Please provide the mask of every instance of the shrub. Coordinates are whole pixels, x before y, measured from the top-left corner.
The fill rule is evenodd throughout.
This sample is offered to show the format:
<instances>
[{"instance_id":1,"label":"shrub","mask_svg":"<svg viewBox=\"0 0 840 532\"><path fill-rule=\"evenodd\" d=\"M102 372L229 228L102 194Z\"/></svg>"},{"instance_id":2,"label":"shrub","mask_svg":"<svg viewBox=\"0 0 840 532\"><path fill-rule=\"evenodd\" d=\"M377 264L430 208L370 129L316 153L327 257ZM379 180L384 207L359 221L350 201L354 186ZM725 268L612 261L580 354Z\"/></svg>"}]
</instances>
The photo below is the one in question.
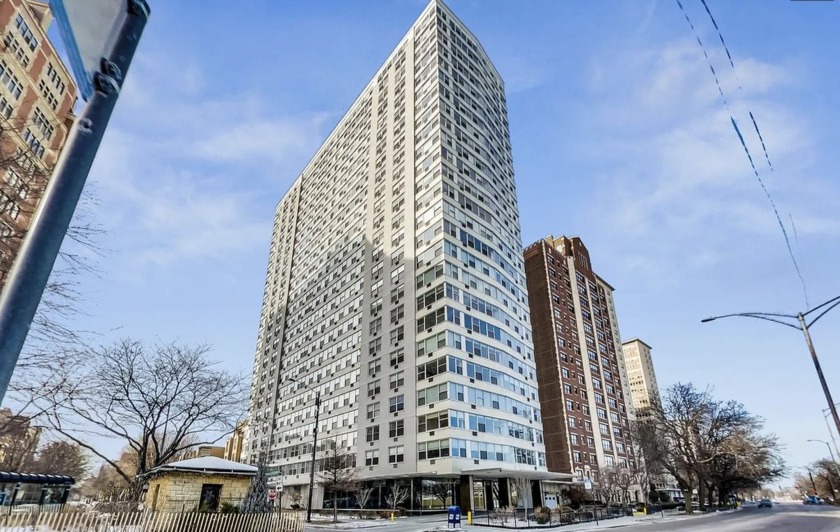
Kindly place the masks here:
<instances>
[{"instance_id":1,"label":"shrub","mask_svg":"<svg viewBox=\"0 0 840 532\"><path fill-rule=\"evenodd\" d=\"M547 524L550 520L550 509L546 507L536 507L534 510L534 517L537 524Z\"/></svg>"},{"instance_id":2,"label":"shrub","mask_svg":"<svg viewBox=\"0 0 840 532\"><path fill-rule=\"evenodd\" d=\"M218 511L222 514L239 514L239 509L238 505L228 502L222 502Z\"/></svg>"}]
</instances>

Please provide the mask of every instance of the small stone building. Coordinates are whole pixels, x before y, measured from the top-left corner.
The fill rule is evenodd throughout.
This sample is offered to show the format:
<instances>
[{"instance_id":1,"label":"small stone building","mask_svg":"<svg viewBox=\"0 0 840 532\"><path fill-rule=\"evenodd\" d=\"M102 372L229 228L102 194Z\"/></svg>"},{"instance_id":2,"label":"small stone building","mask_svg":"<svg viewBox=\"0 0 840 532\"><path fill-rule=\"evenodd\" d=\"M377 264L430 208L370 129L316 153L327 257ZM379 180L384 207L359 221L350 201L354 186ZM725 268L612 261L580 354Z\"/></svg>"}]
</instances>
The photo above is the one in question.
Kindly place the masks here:
<instances>
[{"instance_id":1,"label":"small stone building","mask_svg":"<svg viewBox=\"0 0 840 532\"><path fill-rule=\"evenodd\" d=\"M246 496L251 480L257 471L256 467L211 456L206 456L167 464L153 469L150 473L145 502L147 509L163 512L178 512L200 510L217 512L224 503L239 505Z\"/></svg>"}]
</instances>

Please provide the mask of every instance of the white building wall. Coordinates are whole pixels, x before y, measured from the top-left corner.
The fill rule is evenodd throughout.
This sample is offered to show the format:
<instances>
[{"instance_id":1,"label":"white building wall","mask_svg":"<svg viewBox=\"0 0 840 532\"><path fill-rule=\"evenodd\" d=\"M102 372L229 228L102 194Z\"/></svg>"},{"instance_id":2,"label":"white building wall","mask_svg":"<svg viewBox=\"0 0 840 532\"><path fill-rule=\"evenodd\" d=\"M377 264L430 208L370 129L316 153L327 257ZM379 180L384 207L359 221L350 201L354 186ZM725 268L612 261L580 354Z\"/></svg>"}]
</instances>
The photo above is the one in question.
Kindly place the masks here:
<instances>
[{"instance_id":1,"label":"white building wall","mask_svg":"<svg viewBox=\"0 0 840 532\"><path fill-rule=\"evenodd\" d=\"M507 471L545 471L545 466L518 215L503 83L476 39L444 4L432 1L373 78L277 206L256 351L245 456L250 461L267 463L274 478L288 486L308 484L316 391L322 396L318 441L333 440L353 453L362 478L387 478L426 473L458 475L492 467Z\"/></svg>"}]
</instances>

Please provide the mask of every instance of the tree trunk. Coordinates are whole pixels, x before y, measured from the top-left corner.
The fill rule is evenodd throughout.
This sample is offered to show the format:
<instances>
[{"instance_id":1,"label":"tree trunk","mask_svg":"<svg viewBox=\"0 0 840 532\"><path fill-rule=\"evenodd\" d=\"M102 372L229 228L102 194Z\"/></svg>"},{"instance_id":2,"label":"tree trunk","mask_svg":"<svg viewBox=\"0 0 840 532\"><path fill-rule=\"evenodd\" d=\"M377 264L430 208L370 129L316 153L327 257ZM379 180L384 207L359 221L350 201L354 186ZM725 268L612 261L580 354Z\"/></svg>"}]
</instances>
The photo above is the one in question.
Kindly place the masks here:
<instances>
[{"instance_id":1,"label":"tree trunk","mask_svg":"<svg viewBox=\"0 0 840 532\"><path fill-rule=\"evenodd\" d=\"M333 490L333 522L337 524L337 492Z\"/></svg>"},{"instance_id":2,"label":"tree trunk","mask_svg":"<svg viewBox=\"0 0 840 532\"><path fill-rule=\"evenodd\" d=\"M702 511L705 509L706 501L707 487L705 481L701 478L698 484L698 502L700 506L700 510Z\"/></svg>"},{"instance_id":3,"label":"tree trunk","mask_svg":"<svg viewBox=\"0 0 840 532\"><path fill-rule=\"evenodd\" d=\"M692 489L690 488L688 489L684 489L682 490L684 497L685 504L686 514L693 514L692 505Z\"/></svg>"}]
</instances>

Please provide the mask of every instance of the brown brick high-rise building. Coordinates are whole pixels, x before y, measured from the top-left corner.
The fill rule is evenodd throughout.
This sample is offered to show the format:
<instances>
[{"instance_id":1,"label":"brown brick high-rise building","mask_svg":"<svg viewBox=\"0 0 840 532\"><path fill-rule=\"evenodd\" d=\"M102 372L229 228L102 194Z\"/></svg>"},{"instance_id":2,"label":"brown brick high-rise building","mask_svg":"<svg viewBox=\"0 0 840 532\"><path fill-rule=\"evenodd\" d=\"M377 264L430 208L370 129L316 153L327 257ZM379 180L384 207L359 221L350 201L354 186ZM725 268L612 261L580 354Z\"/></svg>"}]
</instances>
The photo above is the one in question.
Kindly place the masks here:
<instances>
[{"instance_id":1,"label":"brown brick high-rise building","mask_svg":"<svg viewBox=\"0 0 840 532\"><path fill-rule=\"evenodd\" d=\"M74 118L73 109L76 99L76 86L46 34L52 19L48 3L29 0L0 0L0 286L1 290L42 195L48 178L63 147Z\"/></svg>"},{"instance_id":2,"label":"brown brick high-rise building","mask_svg":"<svg viewBox=\"0 0 840 532\"><path fill-rule=\"evenodd\" d=\"M541 406L548 466L549 471L570 473L595 478L599 467L609 466L622 468L633 466L629 430L629 419L632 415L620 339L612 295L613 288L594 272L588 251L579 237L549 237L526 247L524 254Z\"/></svg>"}]
</instances>

